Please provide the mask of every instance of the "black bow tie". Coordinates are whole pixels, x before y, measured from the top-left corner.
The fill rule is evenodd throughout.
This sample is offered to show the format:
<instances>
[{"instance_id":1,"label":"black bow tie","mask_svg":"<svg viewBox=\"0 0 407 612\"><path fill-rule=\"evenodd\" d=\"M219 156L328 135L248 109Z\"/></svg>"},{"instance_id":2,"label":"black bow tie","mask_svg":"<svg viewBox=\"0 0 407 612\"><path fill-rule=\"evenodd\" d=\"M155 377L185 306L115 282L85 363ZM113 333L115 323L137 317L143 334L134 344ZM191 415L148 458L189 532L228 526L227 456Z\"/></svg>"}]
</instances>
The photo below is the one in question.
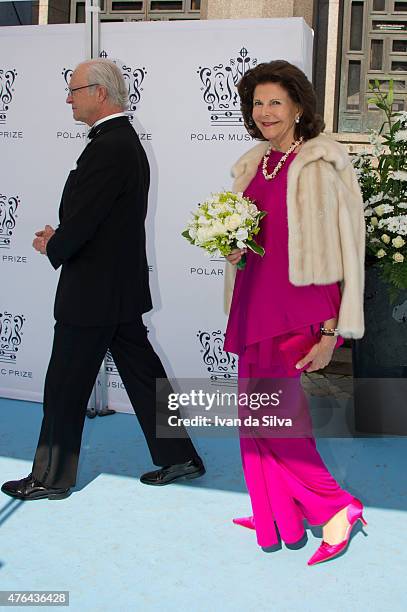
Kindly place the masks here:
<instances>
[{"instance_id":1,"label":"black bow tie","mask_svg":"<svg viewBox=\"0 0 407 612\"><path fill-rule=\"evenodd\" d=\"M97 126L92 127L88 133L87 138L91 140L92 139L100 132L100 127L99 125Z\"/></svg>"}]
</instances>

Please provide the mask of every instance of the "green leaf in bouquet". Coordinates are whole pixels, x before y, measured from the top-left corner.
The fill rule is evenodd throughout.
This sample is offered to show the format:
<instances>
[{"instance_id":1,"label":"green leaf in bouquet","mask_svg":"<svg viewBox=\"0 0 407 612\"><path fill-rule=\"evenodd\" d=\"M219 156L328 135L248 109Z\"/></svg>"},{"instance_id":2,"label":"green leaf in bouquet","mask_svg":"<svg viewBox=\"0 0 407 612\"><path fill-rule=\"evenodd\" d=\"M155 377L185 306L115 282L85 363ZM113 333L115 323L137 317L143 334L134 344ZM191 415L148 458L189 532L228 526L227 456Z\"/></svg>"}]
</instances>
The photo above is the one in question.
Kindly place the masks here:
<instances>
[{"instance_id":1,"label":"green leaf in bouquet","mask_svg":"<svg viewBox=\"0 0 407 612\"><path fill-rule=\"evenodd\" d=\"M185 238L191 243L193 243L193 240L189 234L189 230L185 230L181 235Z\"/></svg>"},{"instance_id":2,"label":"green leaf in bouquet","mask_svg":"<svg viewBox=\"0 0 407 612\"><path fill-rule=\"evenodd\" d=\"M247 247L251 249L252 251L261 256L264 256L265 252L264 248L256 243L254 240L247 240L246 243Z\"/></svg>"},{"instance_id":3,"label":"green leaf in bouquet","mask_svg":"<svg viewBox=\"0 0 407 612\"><path fill-rule=\"evenodd\" d=\"M246 255L244 254L239 261L236 266L238 270L244 270L244 269L246 266Z\"/></svg>"}]
</instances>

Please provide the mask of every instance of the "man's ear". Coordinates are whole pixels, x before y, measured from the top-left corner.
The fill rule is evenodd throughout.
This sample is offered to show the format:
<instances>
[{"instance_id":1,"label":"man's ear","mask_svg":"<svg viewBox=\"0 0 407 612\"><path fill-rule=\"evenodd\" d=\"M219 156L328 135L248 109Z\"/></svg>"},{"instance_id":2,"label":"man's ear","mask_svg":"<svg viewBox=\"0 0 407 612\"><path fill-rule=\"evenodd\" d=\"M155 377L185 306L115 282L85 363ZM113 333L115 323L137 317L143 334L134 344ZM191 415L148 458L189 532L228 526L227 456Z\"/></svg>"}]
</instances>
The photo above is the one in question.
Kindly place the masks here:
<instances>
[{"instance_id":1,"label":"man's ear","mask_svg":"<svg viewBox=\"0 0 407 612\"><path fill-rule=\"evenodd\" d=\"M107 98L107 88L104 86L100 85L98 88L97 93L99 103L100 102L105 102Z\"/></svg>"}]
</instances>

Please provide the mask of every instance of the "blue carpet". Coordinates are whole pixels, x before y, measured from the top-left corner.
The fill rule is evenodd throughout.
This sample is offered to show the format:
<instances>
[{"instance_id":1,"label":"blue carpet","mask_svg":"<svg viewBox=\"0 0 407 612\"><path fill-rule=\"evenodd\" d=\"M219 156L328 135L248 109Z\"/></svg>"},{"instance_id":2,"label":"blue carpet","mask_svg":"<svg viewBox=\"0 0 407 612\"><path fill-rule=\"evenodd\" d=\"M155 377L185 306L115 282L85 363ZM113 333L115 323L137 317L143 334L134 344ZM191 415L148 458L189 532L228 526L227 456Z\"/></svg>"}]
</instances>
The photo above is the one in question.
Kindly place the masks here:
<instances>
[{"instance_id":1,"label":"blue carpet","mask_svg":"<svg viewBox=\"0 0 407 612\"><path fill-rule=\"evenodd\" d=\"M143 486L138 479L139 474L151 467L147 448L136 420L132 415L117 415L86 421L77 487L71 497L58 501L19 502L0 494L0 590L66 590L70 592L70 611L87 612L122 610L215 612L272 610L276 612L333 612L354 609L372 612L405 611L405 569L407 565L407 484L405 474L407 440L402 438L320 439L318 445L322 456L340 484L364 501L369 525L366 536L356 528L347 554L324 565L308 568L305 563L320 543L320 529L307 530L308 541L295 551L283 545L277 552L266 552L257 546L253 532L233 525L230 518L249 513L250 505L242 476L237 438L200 438L195 441L208 469L204 478L160 488ZM0 399L0 481L23 477L29 473L41 422L41 405Z\"/></svg>"}]
</instances>

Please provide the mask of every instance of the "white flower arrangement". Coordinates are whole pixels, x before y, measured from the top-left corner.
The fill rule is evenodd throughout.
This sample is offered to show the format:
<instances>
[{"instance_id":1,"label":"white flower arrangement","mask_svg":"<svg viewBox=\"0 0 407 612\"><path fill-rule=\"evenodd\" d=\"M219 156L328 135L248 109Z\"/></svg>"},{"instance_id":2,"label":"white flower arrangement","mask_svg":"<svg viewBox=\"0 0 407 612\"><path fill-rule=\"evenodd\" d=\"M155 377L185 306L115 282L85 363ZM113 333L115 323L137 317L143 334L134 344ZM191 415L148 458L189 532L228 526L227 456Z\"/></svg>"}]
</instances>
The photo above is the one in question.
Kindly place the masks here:
<instances>
[{"instance_id":1,"label":"white flower arrangement","mask_svg":"<svg viewBox=\"0 0 407 612\"><path fill-rule=\"evenodd\" d=\"M406 142L407 140L407 130L403 129L405 130L398 130L395 135L395 142Z\"/></svg>"},{"instance_id":2,"label":"white flower arrangement","mask_svg":"<svg viewBox=\"0 0 407 612\"><path fill-rule=\"evenodd\" d=\"M388 178L391 179L401 181L407 181L407 171L397 170L399 171L395 170L394 171L390 171L388 174ZM403 141L396 141L399 142L405 142ZM397 131L395 135L396 137L397 133Z\"/></svg>"},{"instance_id":3,"label":"white flower arrangement","mask_svg":"<svg viewBox=\"0 0 407 612\"><path fill-rule=\"evenodd\" d=\"M388 231L396 234L400 236L407 235L407 215L400 215L398 216L390 217L380 220L377 226L379 230L384 228Z\"/></svg>"},{"instance_id":4,"label":"white flower arrangement","mask_svg":"<svg viewBox=\"0 0 407 612\"><path fill-rule=\"evenodd\" d=\"M379 205L374 208L376 215L381 217L385 214L394 212L394 206L393 206L389 204L385 203Z\"/></svg>"},{"instance_id":5,"label":"white flower arrangement","mask_svg":"<svg viewBox=\"0 0 407 612\"><path fill-rule=\"evenodd\" d=\"M392 239L392 243L394 247L398 249L402 247L406 244L405 240L399 236L395 237L397 238Z\"/></svg>"},{"instance_id":6,"label":"white flower arrangement","mask_svg":"<svg viewBox=\"0 0 407 612\"><path fill-rule=\"evenodd\" d=\"M395 297L399 290L407 288L407 215L407 111L393 113L393 81L389 81L389 88L387 93L381 91L379 82L375 80L375 85L370 87L375 97L368 100L384 112L385 120L380 130L371 132L370 139L372 147L371 154L365 151L354 156L352 160L363 195L367 235L367 264L378 266L384 279L390 284L391 298Z\"/></svg>"},{"instance_id":7,"label":"white flower arrangement","mask_svg":"<svg viewBox=\"0 0 407 612\"><path fill-rule=\"evenodd\" d=\"M397 113L398 117L399 120L402 126L405 127L407 126L407 111L401 111Z\"/></svg>"},{"instance_id":8,"label":"white flower arrangement","mask_svg":"<svg viewBox=\"0 0 407 612\"><path fill-rule=\"evenodd\" d=\"M236 194L228 191L213 194L210 198L201 203L196 211L192 213L192 220L188 222L187 227L181 234L192 244L203 248L208 254L228 256L235 248L247 248L262 256L265 252L263 247L257 244L254 239L260 230L260 221L267 213L263 211L259 211L255 203L241 193ZM241 270L246 263L243 257L238 266Z\"/></svg>"}]
</instances>

